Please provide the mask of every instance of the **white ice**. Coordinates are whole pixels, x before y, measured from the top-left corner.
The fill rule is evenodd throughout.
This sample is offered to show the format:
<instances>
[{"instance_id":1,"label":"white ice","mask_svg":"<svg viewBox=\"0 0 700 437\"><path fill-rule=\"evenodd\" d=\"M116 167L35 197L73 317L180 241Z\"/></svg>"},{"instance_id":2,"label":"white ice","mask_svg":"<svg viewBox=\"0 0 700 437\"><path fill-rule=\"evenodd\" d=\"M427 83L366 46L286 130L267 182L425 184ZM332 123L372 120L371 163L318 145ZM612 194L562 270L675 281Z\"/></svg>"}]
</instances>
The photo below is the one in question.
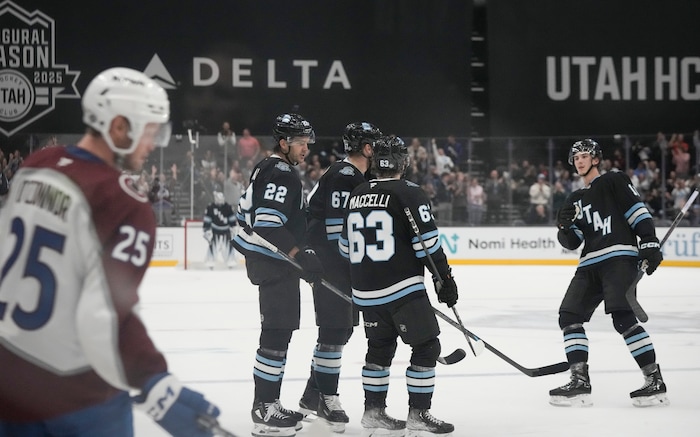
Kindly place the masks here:
<instances>
[{"instance_id":1,"label":"white ice","mask_svg":"<svg viewBox=\"0 0 700 437\"><path fill-rule=\"evenodd\" d=\"M644 278L639 286L640 301L650 317L644 326L651 335L668 389L670 408L634 408L628 394L642 385L644 379L620 336L613 328L610 318L599 308L586 328L590 342L590 373L593 389L591 408L564 408L548 405L548 390L568 382L568 373L530 378L486 350L478 357L471 356L463 333L441 321L443 355L461 347L469 354L462 362L449 366L438 364L432 414L455 425L454 436L584 436L700 436L700 272L694 268L660 267L654 275ZM165 354L171 371L190 387L202 392L221 408L220 425L238 436L249 436L252 426L250 415L253 392L252 369L259 333L257 290L247 279L244 267L229 271L185 271L179 268L158 267L149 269L141 289L142 315L157 347ZM573 272L573 266L455 266L453 270L461 293L457 308L466 327L524 367L538 367L565 361L556 311ZM307 378L316 332L310 288L302 283L302 326L292 337L281 394L282 404L289 408L296 408ZM357 328L345 350L339 389L341 401L350 418L345 435L360 436L363 395L360 376L366 350L363 328ZM407 395L404 376L410 349L401 342L392 369L387 412L402 419L407 413ZM167 435L139 411L135 413L136 437ZM307 436L332 435L329 431L308 425L296 435ZM449 309L433 299L433 305L451 316Z\"/></svg>"}]
</instances>

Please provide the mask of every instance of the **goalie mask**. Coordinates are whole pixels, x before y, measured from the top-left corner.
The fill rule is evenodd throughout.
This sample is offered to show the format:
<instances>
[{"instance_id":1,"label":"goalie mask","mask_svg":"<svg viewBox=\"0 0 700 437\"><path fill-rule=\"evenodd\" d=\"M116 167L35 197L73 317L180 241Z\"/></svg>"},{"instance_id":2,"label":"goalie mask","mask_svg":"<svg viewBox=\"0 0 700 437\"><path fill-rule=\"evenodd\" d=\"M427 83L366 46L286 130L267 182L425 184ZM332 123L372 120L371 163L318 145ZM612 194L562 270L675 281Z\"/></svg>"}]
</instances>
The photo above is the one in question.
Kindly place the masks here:
<instances>
[{"instance_id":1,"label":"goalie mask","mask_svg":"<svg viewBox=\"0 0 700 437\"><path fill-rule=\"evenodd\" d=\"M381 138L382 134L378 127L368 122L355 122L347 125L343 136L343 141L344 149L346 153L360 152L365 144L370 144L374 149L375 142Z\"/></svg>"},{"instance_id":2,"label":"goalie mask","mask_svg":"<svg viewBox=\"0 0 700 437\"><path fill-rule=\"evenodd\" d=\"M409 163L409 158L408 149L403 140L399 137L393 135L383 137L374 143L372 163L373 167L378 174L403 174Z\"/></svg>"},{"instance_id":3,"label":"goalie mask","mask_svg":"<svg viewBox=\"0 0 700 437\"><path fill-rule=\"evenodd\" d=\"M161 146L167 146L171 131L169 122L170 112L169 102L167 94L161 86L141 72L127 68L118 67L105 70L93 79L85 90L82 100L83 122L88 126L100 133L112 151L119 155L128 155L134 152L148 124L153 123L160 127L154 138L154 144ZM112 121L116 116L121 116L127 119L130 127L129 136L133 143L127 148L120 148L116 147L109 133Z\"/></svg>"}]
</instances>

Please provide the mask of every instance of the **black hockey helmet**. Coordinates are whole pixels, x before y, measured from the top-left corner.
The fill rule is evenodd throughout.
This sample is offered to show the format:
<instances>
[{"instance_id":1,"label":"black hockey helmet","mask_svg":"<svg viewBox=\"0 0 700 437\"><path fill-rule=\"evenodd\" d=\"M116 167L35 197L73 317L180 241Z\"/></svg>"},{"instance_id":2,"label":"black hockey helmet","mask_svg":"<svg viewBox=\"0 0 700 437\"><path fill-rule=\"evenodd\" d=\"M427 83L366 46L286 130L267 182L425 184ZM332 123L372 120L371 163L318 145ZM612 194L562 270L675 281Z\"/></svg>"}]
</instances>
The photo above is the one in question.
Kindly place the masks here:
<instances>
[{"instance_id":1,"label":"black hockey helmet","mask_svg":"<svg viewBox=\"0 0 700 437\"><path fill-rule=\"evenodd\" d=\"M387 172L387 170L393 170L399 173L403 173L409 162L408 148L404 142L400 137L393 135L388 136L384 136L375 142L372 161L377 172Z\"/></svg>"},{"instance_id":2,"label":"black hockey helmet","mask_svg":"<svg viewBox=\"0 0 700 437\"><path fill-rule=\"evenodd\" d=\"M568 164L573 165L573 160L575 155L579 153L589 153L592 158L598 158L600 163L602 160L602 150L599 145L595 140L587 138L576 142L573 144L569 152L568 160Z\"/></svg>"},{"instance_id":3,"label":"black hockey helmet","mask_svg":"<svg viewBox=\"0 0 700 437\"><path fill-rule=\"evenodd\" d=\"M343 138L344 149L346 153L357 152L361 151L363 146L368 143L374 147L376 141L381 138L382 134L378 127L368 122L357 122L346 125Z\"/></svg>"},{"instance_id":4,"label":"black hockey helmet","mask_svg":"<svg viewBox=\"0 0 700 437\"><path fill-rule=\"evenodd\" d=\"M273 137L276 143L279 143L279 139L285 139L288 141L295 137L309 137L308 143L311 144L315 143L315 134L312 125L305 118L300 115L292 113L285 113L276 118L273 128Z\"/></svg>"}]
</instances>

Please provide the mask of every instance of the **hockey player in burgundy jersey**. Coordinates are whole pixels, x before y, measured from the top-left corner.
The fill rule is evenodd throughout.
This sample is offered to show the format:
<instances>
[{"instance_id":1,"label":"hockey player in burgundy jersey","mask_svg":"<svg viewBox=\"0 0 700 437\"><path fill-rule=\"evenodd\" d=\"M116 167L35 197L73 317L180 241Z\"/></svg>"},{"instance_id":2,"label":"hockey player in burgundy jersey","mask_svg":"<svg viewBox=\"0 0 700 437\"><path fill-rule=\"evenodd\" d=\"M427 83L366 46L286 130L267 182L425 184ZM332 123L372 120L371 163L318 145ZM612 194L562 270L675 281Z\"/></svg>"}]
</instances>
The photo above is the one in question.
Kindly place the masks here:
<instances>
[{"instance_id":1,"label":"hockey player in burgundy jersey","mask_svg":"<svg viewBox=\"0 0 700 437\"><path fill-rule=\"evenodd\" d=\"M430 271L430 262L404 211L408 207L416 221L427 249L435 264L444 283L441 288L437 286L438 300L452 307L458 299L457 287L441 245L426 193L418 185L400 178L409 163L407 147L400 138L391 135L376 142L372 163L373 172L378 178L358 186L351 194L348 203L346 220L338 243L340 251L350 262L353 301L362 311L368 347L362 374L365 397L365 410L361 425L374 435L448 435L455 427L434 417L429 412L433 394L436 361L440 353L439 327L424 284L424 273L426 266ZM410 364L406 370L409 404L407 421L394 419L385 413L391 364L395 354L398 337L412 348Z\"/></svg>"},{"instance_id":2,"label":"hockey player in burgundy jersey","mask_svg":"<svg viewBox=\"0 0 700 437\"><path fill-rule=\"evenodd\" d=\"M609 172L601 175L598 168L602 158L601 148L595 140L585 139L572 144L569 155L569 161L586 183L585 187L571 194L557 215L558 239L564 248L574 250L584 243L578 267L559 308L559 325L563 332L566 354L571 370L570 383L550 391L550 403L557 406L592 406L590 395L592 390L588 370L588 341L584 325L603 301L605 313L611 315L614 327L624 340L645 378L645 386L630 393L634 406L668 405L666 390L651 339L645 329L639 324L625 296L628 286L635 280L639 263L646 260L648 264L647 273L652 275L663 259L652 218L629 178L623 172Z\"/></svg>"},{"instance_id":3,"label":"hockey player in burgundy jersey","mask_svg":"<svg viewBox=\"0 0 700 437\"><path fill-rule=\"evenodd\" d=\"M155 238L155 217L147 198L139 194L126 170L139 171L155 145L166 145L169 137L169 101L163 88L141 73L127 68L111 68L94 77L83 94L82 103L87 132L75 146L46 148L29 156L15 176L6 204L0 211L0 377L0 437L69 435L82 437L133 436L131 391L138 395L134 400L165 429L176 436L209 436L213 433L198 427L199 415L218 416L218 409L197 393L181 386L169 372L163 355L156 349L136 311L138 288L152 255Z\"/></svg>"},{"instance_id":4,"label":"hockey player in burgundy jersey","mask_svg":"<svg viewBox=\"0 0 700 437\"><path fill-rule=\"evenodd\" d=\"M300 318L300 277L311 283L317 282L323 272L323 267L314 250L305 244L306 222L306 205L298 172L294 167L303 160L308 152L308 145L315 141L315 135L311 124L299 114L282 114L276 118L273 128L273 137L276 143L272 155L259 162L253 170L248 188L239 201L237 216L241 228L234 239L234 245L246 258L246 270L250 281L259 287L259 301L261 320L261 333L253 371L255 387L252 415L254 436L294 436L296 430L301 428L302 414L283 407L279 400L287 352L293 331L299 328ZM297 261L303 269L301 273L275 253L253 240L251 230Z\"/></svg>"},{"instance_id":5,"label":"hockey player in burgundy jersey","mask_svg":"<svg viewBox=\"0 0 700 437\"><path fill-rule=\"evenodd\" d=\"M308 224L307 241L315 250L321 260L329 281L337 288L352 296L348 261L338 252L338 242L344 219L344 210L353 189L366 181L365 174L369 168L375 142L381 138L381 131L369 122L357 122L346 125L343 141L346 158L331 165L313 188L308 198ZM343 432L349 419L339 402L338 387L343 349L353 332L353 327L359 325L359 313L353 305L335 294L320 283L315 283L313 287L314 304L318 331L317 343L313 352L311 375L299 404L303 414L313 413L329 424L334 432Z\"/></svg>"}]
</instances>

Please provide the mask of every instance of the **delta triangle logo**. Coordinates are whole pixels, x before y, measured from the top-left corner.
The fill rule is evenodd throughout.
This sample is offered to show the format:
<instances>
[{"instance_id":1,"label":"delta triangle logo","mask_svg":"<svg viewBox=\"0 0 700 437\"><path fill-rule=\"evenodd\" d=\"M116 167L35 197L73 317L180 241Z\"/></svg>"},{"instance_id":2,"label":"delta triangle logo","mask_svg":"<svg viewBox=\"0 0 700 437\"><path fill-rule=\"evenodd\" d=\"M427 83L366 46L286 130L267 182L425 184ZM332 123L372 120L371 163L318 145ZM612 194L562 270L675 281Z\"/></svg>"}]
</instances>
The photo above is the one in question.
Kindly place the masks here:
<instances>
[{"instance_id":1,"label":"delta triangle logo","mask_svg":"<svg viewBox=\"0 0 700 437\"><path fill-rule=\"evenodd\" d=\"M152 58L144 71L144 74L152 79L159 84L165 89L177 89L176 83L156 52Z\"/></svg>"}]
</instances>

